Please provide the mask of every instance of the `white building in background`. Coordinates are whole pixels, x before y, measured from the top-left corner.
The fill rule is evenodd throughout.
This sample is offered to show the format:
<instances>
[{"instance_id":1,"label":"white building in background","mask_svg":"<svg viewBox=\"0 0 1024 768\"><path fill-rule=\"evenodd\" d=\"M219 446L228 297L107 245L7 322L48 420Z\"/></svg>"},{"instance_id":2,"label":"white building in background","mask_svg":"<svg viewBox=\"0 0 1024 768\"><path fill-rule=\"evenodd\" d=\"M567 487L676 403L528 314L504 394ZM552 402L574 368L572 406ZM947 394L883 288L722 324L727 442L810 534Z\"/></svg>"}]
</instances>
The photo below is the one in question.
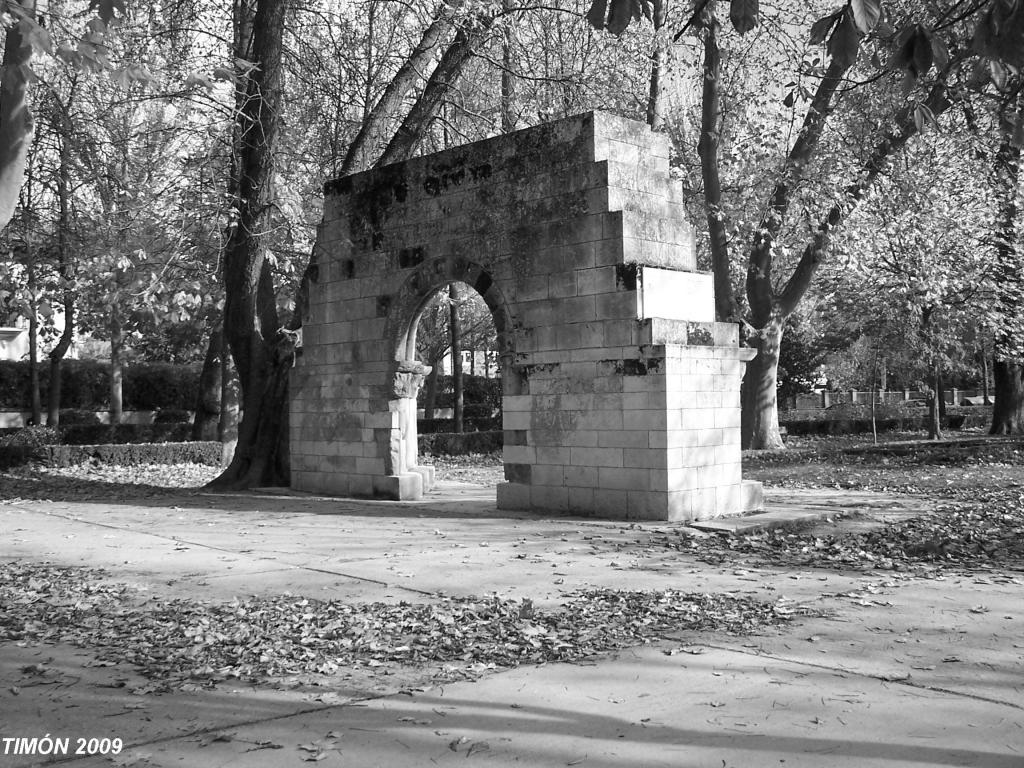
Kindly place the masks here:
<instances>
[{"instance_id":1,"label":"white building in background","mask_svg":"<svg viewBox=\"0 0 1024 768\"><path fill-rule=\"evenodd\" d=\"M14 361L27 360L29 356L29 319L18 313L0 314L0 322L11 323L7 326L0 325L0 361ZM43 360L58 341L64 330L64 313L62 307L57 307L51 314L52 328L44 335L44 318L40 317L40 328L37 351L38 359ZM63 359L78 359L81 355L83 343L88 343L91 338L88 334L75 333L70 346Z\"/></svg>"},{"instance_id":2,"label":"white building in background","mask_svg":"<svg viewBox=\"0 0 1024 768\"><path fill-rule=\"evenodd\" d=\"M0 327L0 360L21 360L27 358L29 347L29 337L27 329L15 327Z\"/></svg>"},{"instance_id":3,"label":"white building in background","mask_svg":"<svg viewBox=\"0 0 1024 768\"><path fill-rule=\"evenodd\" d=\"M490 350L462 350L462 366L464 375L474 375L492 378L500 377L500 360L497 352ZM445 354L440 363L439 375L452 375L452 363L450 351Z\"/></svg>"}]
</instances>

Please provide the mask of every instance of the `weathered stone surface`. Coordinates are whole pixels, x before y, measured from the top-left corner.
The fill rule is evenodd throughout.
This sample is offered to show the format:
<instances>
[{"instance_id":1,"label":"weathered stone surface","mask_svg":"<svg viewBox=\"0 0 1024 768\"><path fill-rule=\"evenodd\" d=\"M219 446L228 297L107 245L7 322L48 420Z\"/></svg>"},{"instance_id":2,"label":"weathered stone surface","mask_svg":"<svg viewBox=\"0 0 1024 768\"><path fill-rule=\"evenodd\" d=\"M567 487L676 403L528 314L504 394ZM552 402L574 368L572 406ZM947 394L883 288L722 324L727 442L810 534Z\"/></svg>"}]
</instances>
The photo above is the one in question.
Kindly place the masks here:
<instances>
[{"instance_id":1,"label":"weathered stone surface","mask_svg":"<svg viewBox=\"0 0 1024 768\"><path fill-rule=\"evenodd\" d=\"M415 326L426 298L452 280L470 284L494 314L502 363L506 480L498 489L498 506L637 519L668 520L706 519L736 513L759 497L741 485L739 451L739 385L746 353L737 347L736 327L714 322L711 276L696 271L693 231L686 220L679 188L668 178L668 141L641 124L600 113L590 113L329 182L326 186L325 215L316 246L318 273L304 325L305 349L292 375L291 450L293 486L299 490L410 499L430 489L433 472L417 463L415 396L428 368L415 360Z\"/></svg>"}]
</instances>

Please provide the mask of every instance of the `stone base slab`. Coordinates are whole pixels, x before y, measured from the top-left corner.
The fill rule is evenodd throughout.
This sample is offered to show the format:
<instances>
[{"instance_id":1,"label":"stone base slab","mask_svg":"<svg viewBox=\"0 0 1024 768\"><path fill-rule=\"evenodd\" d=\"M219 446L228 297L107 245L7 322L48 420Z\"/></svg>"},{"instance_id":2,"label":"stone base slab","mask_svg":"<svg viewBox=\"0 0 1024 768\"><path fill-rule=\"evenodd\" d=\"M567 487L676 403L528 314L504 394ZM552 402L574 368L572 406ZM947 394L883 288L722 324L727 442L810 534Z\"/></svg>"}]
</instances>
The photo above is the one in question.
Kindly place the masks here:
<instances>
[{"instance_id":1,"label":"stone base slab","mask_svg":"<svg viewBox=\"0 0 1024 768\"><path fill-rule=\"evenodd\" d=\"M746 480L741 481L742 509L743 513L758 511L764 509L764 493L762 483L758 481Z\"/></svg>"},{"instance_id":2,"label":"stone base slab","mask_svg":"<svg viewBox=\"0 0 1024 768\"><path fill-rule=\"evenodd\" d=\"M672 522L689 522L736 516L763 508L763 493L761 482L743 481L739 485L732 487L702 489L669 492L661 489L639 490L614 490L573 487L533 486L525 483L513 482L500 483L497 487L497 505L498 509L548 511L608 519L621 519Z\"/></svg>"},{"instance_id":3,"label":"stone base slab","mask_svg":"<svg viewBox=\"0 0 1024 768\"><path fill-rule=\"evenodd\" d=\"M415 471L396 475L377 476L373 478L373 496L380 498L403 501L420 499L424 492L424 474Z\"/></svg>"}]
</instances>

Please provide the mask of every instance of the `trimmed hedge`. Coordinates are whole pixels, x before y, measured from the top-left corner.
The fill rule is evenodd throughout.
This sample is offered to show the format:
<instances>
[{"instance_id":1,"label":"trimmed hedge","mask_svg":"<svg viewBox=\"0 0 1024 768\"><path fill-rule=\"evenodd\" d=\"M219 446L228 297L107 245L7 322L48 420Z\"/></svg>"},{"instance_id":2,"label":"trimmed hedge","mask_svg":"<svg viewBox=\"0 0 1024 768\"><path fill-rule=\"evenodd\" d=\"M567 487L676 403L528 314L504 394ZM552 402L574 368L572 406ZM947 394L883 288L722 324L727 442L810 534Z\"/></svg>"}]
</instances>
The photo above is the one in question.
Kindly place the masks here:
<instances>
[{"instance_id":1,"label":"trimmed hedge","mask_svg":"<svg viewBox=\"0 0 1024 768\"><path fill-rule=\"evenodd\" d=\"M870 418L828 418L822 419L780 420L780 427L784 427L789 435L831 435L867 433L872 431L872 423ZM898 418L876 418L876 427L878 431L919 431L926 430L928 426L928 416L917 415ZM943 428L956 430L962 428L966 417L961 414L949 414L941 420Z\"/></svg>"},{"instance_id":2,"label":"trimmed hedge","mask_svg":"<svg viewBox=\"0 0 1024 768\"><path fill-rule=\"evenodd\" d=\"M488 415L496 409L500 409L502 402L502 382L500 377L488 378L481 376L472 376L467 373L463 375L463 398L464 406L479 405L487 411ZM435 408L450 408L454 405L453 377L449 375L438 376ZM422 386L418 394L418 408L424 408L426 395L426 387Z\"/></svg>"},{"instance_id":3,"label":"trimmed hedge","mask_svg":"<svg viewBox=\"0 0 1024 768\"><path fill-rule=\"evenodd\" d=\"M106 465L124 465L196 463L211 466L221 466L224 446L219 442L206 442L194 442L131 444L18 446L0 446L0 468L7 468L36 462L55 467L67 467L94 460Z\"/></svg>"},{"instance_id":4,"label":"trimmed hedge","mask_svg":"<svg viewBox=\"0 0 1024 768\"><path fill-rule=\"evenodd\" d=\"M97 426L102 424L99 415L96 411L81 409L61 409L59 413L59 422L61 427L69 426Z\"/></svg>"},{"instance_id":5,"label":"trimmed hedge","mask_svg":"<svg viewBox=\"0 0 1024 768\"><path fill-rule=\"evenodd\" d=\"M170 423L108 425L98 424L65 426L61 425L60 429L63 443L68 445L135 444L173 442L187 442L191 435L191 424L177 422Z\"/></svg>"},{"instance_id":6,"label":"trimmed hedge","mask_svg":"<svg viewBox=\"0 0 1024 768\"><path fill-rule=\"evenodd\" d=\"M463 421L464 431L469 432L478 431L482 432L498 430L502 430L502 416L476 418L464 417ZM453 418L437 418L435 419L419 419L417 423L419 434L447 433L451 432L454 425Z\"/></svg>"},{"instance_id":7,"label":"trimmed hedge","mask_svg":"<svg viewBox=\"0 0 1024 768\"><path fill-rule=\"evenodd\" d=\"M125 369L123 398L125 408L136 410L156 410L171 409L187 411L194 407L198 397L200 366L184 366L165 363L149 363L141 365L136 364Z\"/></svg>"},{"instance_id":8,"label":"trimmed hedge","mask_svg":"<svg viewBox=\"0 0 1024 768\"><path fill-rule=\"evenodd\" d=\"M158 411L154 417L154 423L159 424L168 424L191 423L193 416L192 411L184 409L172 408L165 408Z\"/></svg>"},{"instance_id":9,"label":"trimmed hedge","mask_svg":"<svg viewBox=\"0 0 1024 768\"><path fill-rule=\"evenodd\" d=\"M167 363L136 363L125 366L122 390L124 408L128 410L152 410L169 409L188 410L194 407L198 394L200 367L196 365L179 365ZM61 408L103 410L109 407L109 363L97 360L65 360L62 364ZM0 409L23 410L30 408L29 365L27 361L0 361ZM44 403L48 397L49 385L49 365L44 359L39 365L41 395Z\"/></svg>"},{"instance_id":10,"label":"trimmed hedge","mask_svg":"<svg viewBox=\"0 0 1024 768\"><path fill-rule=\"evenodd\" d=\"M63 422L57 430L59 437L49 442L76 445L101 444L105 443L118 444L130 444L173 442L186 442L190 440L192 424L179 422L146 424L123 424L114 426L97 423L93 424L83 424L75 423L66 427ZM37 427L23 428L15 427L0 429L0 443L14 435L24 434L27 429L49 429L45 427Z\"/></svg>"},{"instance_id":11,"label":"trimmed hedge","mask_svg":"<svg viewBox=\"0 0 1024 768\"><path fill-rule=\"evenodd\" d=\"M422 434L418 436L418 446L420 453L434 455L461 455L479 453L490 453L501 450L503 446L503 431L492 431L455 433L442 433Z\"/></svg>"}]
</instances>

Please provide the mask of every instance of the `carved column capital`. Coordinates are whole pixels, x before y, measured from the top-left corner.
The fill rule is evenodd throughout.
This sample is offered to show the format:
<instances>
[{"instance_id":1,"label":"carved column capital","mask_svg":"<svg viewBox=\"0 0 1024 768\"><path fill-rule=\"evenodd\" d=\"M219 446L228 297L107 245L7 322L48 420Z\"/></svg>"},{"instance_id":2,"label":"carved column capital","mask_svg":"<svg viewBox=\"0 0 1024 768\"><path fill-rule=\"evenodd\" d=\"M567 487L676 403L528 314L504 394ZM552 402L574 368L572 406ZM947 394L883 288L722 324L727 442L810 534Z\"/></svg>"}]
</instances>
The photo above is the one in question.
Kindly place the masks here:
<instances>
[{"instance_id":1,"label":"carved column capital","mask_svg":"<svg viewBox=\"0 0 1024 768\"><path fill-rule=\"evenodd\" d=\"M431 372L432 368L418 361L398 361L392 376L392 389L394 398L415 398L426 376Z\"/></svg>"}]
</instances>

